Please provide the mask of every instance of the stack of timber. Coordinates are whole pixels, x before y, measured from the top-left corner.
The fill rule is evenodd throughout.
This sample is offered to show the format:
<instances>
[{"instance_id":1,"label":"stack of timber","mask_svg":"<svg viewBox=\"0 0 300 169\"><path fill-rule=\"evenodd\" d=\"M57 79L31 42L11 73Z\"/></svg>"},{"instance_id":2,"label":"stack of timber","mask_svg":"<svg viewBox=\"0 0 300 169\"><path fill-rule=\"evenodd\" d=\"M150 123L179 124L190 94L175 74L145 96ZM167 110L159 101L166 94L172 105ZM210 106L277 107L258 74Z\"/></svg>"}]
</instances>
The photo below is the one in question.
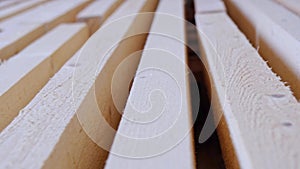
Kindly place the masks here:
<instances>
[{"instance_id":1,"label":"stack of timber","mask_svg":"<svg viewBox=\"0 0 300 169\"><path fill-rule=\"evenodd\" d=\"M0 169L78 168L133 169L167 168L178 169L192 169L201 168L195 148L195 142L204 142L216 128L226 168L265 169L300 168L300 102L300 3L296 0L194 0L195 25L185 23L186 4L193 0L20 0L0 0ZM210 97L212 109L207 118L199 138L194 138L193 129L200 127L195 124L195 109L199 102L196 96L188 64L193 65L193 69L199 72L198 83L204 83ZM196 59L190 59L186 44L190 41L200 42L192 47L201 53L200 59L203 63L187 63ZM198 29L196 36L187 33L193 29Z\"/></svg>"},{"instance_id":2,"label":"stack of timber","mask_svg":"<svg viewBox=\"0 0 300 169\"><path fill-rule=\"evenodd\" d=\"M299 92L299 42L295 36L300 32L294 28L291 21L300 19L271 1L258 2L252 1L226 0L225 2L229 15L225 12L196 13L195 17L197 24L201 46L202 59L207 69L207 85L210 90L215 121L218 126L218 133L226 168L298 168L300 148L298 144L300 127L299 117L300 115ZM269 15L271 10L284 11L286 15L280 16L287 19L290 26L282 24L280 20ZM273 5L265 8L261 6L269 3ZM287 85L291 86L292 92ZM281 76L279 78L274 72ZM288 82L284 83L282 79ZM251 43L246 39L250 39Z\"/></svg>"}]
</instances>

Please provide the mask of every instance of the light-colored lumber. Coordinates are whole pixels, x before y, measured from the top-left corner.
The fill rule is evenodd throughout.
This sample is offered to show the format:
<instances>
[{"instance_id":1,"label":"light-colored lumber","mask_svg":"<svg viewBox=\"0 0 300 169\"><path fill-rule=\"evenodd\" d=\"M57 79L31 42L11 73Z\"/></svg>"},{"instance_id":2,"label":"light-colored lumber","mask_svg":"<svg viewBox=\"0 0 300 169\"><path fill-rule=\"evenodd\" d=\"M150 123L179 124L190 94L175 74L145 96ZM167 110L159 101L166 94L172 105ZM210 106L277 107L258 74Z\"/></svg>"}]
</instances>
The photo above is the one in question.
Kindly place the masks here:
<instances>
[{"instance_id":1,"label":"light-colored lumber","mask_svg":"<svg viewBox=\"0 0 300 169\"><path fill-rule=\"evenodd\" d=\"M297 0L273 0L276 1L284 6L291 11L300 16L300 2Z\"/></svg>"},{"instance_id":2,"label":"light-colored lumber","mask_svg":"<svg viewBox=\"0 0 300 169\"><path fill-rule=\"evenodd\" d=\"M196 13L207 13L222 12L226 11L226 8L222 0L194 0L195 12Z\"/></svg>"},{"instance_id":3,"label":"light-colored lumber","mask_svg":"<svg viewBox=\"0 0 300 169\"><path fill-rule=\"evenodd\" d=\"M300 51L300 42L294 37L287 32L281 27L275 23L268 17L248 1L242 0L226 0L225 2L227 5L229 14L237 24L242 31L249 38L252 43L258 50L262 57L267 61L269 65L273 70L276 73L289 85L297 98L300 99L300 59L299 55Z\"/></svg>"},{"instance_id":4,"label":"light-colored lumber","mask_svg":"<svg viewBox=\"0 0 300 169\"><path fill-rule=\"evenodd\" d=\"M286 31L299 41L300 41L300 17L297 15L293 13L284 7L277 3L272 0L248 0L252 2L253 2L256 7L266 15L272 19L273 21L274 22L279 25Z\"/></svg>"},{"instance_id":5,"label":"light-colored lumber","mask_svg":"<svg viewBox=\"0 0 300 169\"><path fill-rule=\"evenodd\" d=\"M12 56L24 48L39 37L59 24L64 22L68 22L75 21L76 15L89 1L83 0L75 0L70 3L70 1L58 1L50 1L41 5L37 7L22 13L0 23L0 27L1 31L0 36L0 59L5 60Z\"/></svg>"},{"instance_id":6,"label":"light-colored lumber","mask_svg":"<svg viewBox=\"0 0 300 169\"><path fill-rule=\"evenodd\" d=\"M192 128L191 119L192 114L188 94L189 79L187 75L185 43L179 40L185 40L185 22L179 18L184 18L184 0L161 0L157 9L151 28L141 59L121 121L115 138L105 168L110 169L128 168L133 169L146 169L151 168L162 169L166 168L179 169L190 169L195 168L194 158L193 139L190 129ZM122 76L122 69L118 76Z\"/></svg>"},{"instance_id":7,"label":"light-colored lumber","mask_svg":"<svg viewBox=\"0 0 300 169\"><path fill-rule=\"evenodd\" d=\"M19 111L27 105L31 100L42 88L48 81L61 67L86 41L89 36L88 29L85 24L81 23L82 24L63 24L36 41L30 45L21 52L2 64L0 66L0 72L3 76L0 77L0 132L18 115Z\"/></svg>"},{"instance_id":8,"label":"light-colored lumber","mask_svg":"<svg viewBox=\"0 0 300 169\"><path fill-rule=\"evenodd\" d=\"M223 113L223 117L218 125L218 132L224 158L227 168L260 169L270 168L274 169L289 168L299 168L300 164L300 156L295 155L300 153L299 138L300 118L300 105L290 91L271 70L266 63L248 41L247 39L225 13L196 15L196 21L199 31L199 38L201 42L202 59L210 77L212 105L216 123Z\"/></svg>"},{"instance_id":9,"label":"light-colored lumber","mask_svg":"<svg viewBox=\"0 0 300 169\"><path fill-rule=\"evenodd\" d=\"M104 164L107 153L95 144L90 137L87 136L85 129L81 126L82 118L88 118L88 124L92 125L96 131L101 133L97 137L111 145L113 134L107 133L105 126L106 122L99 113L98 106L104 105L108 107L102 111L102 115L109 121L117 125L118 121L116 114L120 116L118 112L113 112L113 106L110 102L111 97L110 90L101 89L104 87L111 87L102 84L105 83L109 84L115 69L119 64L124 59L131 53L142 49L146 38L146 33L139 36L131 36L141 33L148 32L151 24L151 18L144 18L131 15L139 12L153 12L156 6L157 1L149 0L127 0L104 24L103 28L98 30L75 56L71 58L26 107L20 113L7 128L4 129L0 135L0 168L24 168L28 169L45 168L101 168ZM131 16L121 22L122 26L108 24L112 21L127 15ZM131 62L128 72L134 70L137 66L139 60L135 60L136 63ZM91 113L96 113L96 118L89 118ZM120 84L120 88L129 89L124 85ZM97 95L101 92L106 95ZM76 118L81 115L80 121ZM105 99L101 103L100 99ZM120 42L124 37L124 41Z\"/></svg>"},{"instance_id":10,"label":"light-colored lumber","mask_svg":"<svg viewBox=\"0 0 300 169\"><path fill-rule=\"evenodd\" d=\"M115 10L124 0L97 0L92 3L80 12L77 16L77 21L81 22L85 22L88 24L91 34L92 34L98 30L100 26Z\"/></svg>"},{"instance_id":11,"label":"light-colored lumber","mask_svg":"<svg viewBox=\"0 0 300 169\"><path fill-rule=\"evenodd\" d=\"M23 12L39 5L45 1L43 0L29 0L27 1L26 1L22 3L17 4L11 7L10 7L0 10L0 21L4 20L8 18L19 14Z\"/></svg>"},{"instance_id":12,"label":"light-colored lumber","mask_svg":"<svg viewBox=\"0 0 300 169\"><path fill-rule=\"evenodd\" d=\"M6 1L1 1L0 4L0 8L1 10L12 6L17 4L23 2L22 0L4 0Z\"/></svg>"}]
</instances>

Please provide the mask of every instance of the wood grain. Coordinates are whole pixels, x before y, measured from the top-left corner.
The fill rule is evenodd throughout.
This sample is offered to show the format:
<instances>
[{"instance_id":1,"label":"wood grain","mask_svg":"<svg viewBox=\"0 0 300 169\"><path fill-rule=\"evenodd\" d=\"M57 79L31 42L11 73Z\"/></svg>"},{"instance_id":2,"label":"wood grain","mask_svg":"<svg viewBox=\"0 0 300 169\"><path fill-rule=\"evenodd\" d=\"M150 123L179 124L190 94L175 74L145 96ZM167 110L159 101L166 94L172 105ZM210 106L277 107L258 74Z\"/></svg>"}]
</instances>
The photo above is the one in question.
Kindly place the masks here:
<instances>
[{"instance_id":1,"label":"wood grain","mask_svg":"<svg viewBox=\"0 0 300 169\"><path fill-rule=\"evenodd\" d=\"M188 169L195 168L193 138L191 131L192 126L191 121L192 114L189 99L189 81L188 77L185 43L180 41L185 39L185 22L180 18L184 18L184 0L161 0L156 12L161 13L155 15L151 28L151 32L147 40L142 56L130 93L112 148L108 159L105 168L110 169L126 168L135 169L146 169L151 168L162 169L166 168L179 169L183 168Z\"/></svg>"},{"instance_id":2,"label":"wood grain","mask_svg":"<svg viewBox=\"0 0 300 169\"><path fill-rule=\"evenodd\" d=\"M201 48L204 63L210 76L212 104L217 123L222 114L223 115L219 124L218 131L225 162L228 168L243 168L247 169L255 168L259 169L270 168L300 168L299 158L300 148L298 142L300 138L298 134L300 125L299 117L300 105L294 97L291 92L270 69L266 63L248 41L246 37L240 32L236 26L225 13L217 13L211 14L196 15L197 26L199 29L199 38L201 42Z\"/></svg>"},{"instance_id":3,"label":"wood grain","mask_svg":"<svg viewBox=\"0 0 300 169\"><path fill-rule=\"evenodd\" d=\"M13 17L0 23L0 27L1 31L0 36L0 59L5 60L9 58L15 54L23 49L32 42L59 24L65 22L70 22L75 21L76 15L81 9L89 3L89 1L83 0L75 0L70 3L67 1L50 1L28 11L24 12L21 14Z\"/></svg>"},{"instance_id":4,"label":"wood grain","mask_svg":"<svg viewBox=\"0 0 300 169\"><path fill-rule=\"evenodd\" d=\"M151 20L140 19L134 16L132 16L123 23L122 27L116 27L112 26L98 30L89 40L87 45L66 63L60 70L36 96L20 113L7 128L0 133L0 160L1 158L0 168L89 168L99 168L104 165L107 153L99 147L93 141L86 133L77 117L78 114L84 117L92 113L98 113L98 107L99 101L94 99L95 94L99 93L99 89L95 90L95 82L109 81L109 79L102 79L103 75L106 77L112 76L114 69L111 64L117 65L129 54L138 50L142 49L146 35L129 38L134 34L141 32L148 32L151 24ZM128 0L103 24L105 25L116 19L124 16L141 12L150 12L155 10L156 5L156 1L150 0ZM107 134L103 125L94 122L93 126L100 134L101 139L107 141L112 141L113 135ZM106 109L102 112L105 117L112 118L113 123L118 124L117 119L110 116L110 111ZM94 119L89 119L89 124L95 121L105 123L99 118ZM111 97L109 93L102 96L107 102ZM111 53L106 52L115 45ZM114 29L115 34L107 33ZM98 72L95 79L95 72ZM120 42L124 38L127 40ZM106 67L107 63L111 66ZM131 68L134 69L134 63ZM106 105L111 107L114 105Z\"/></svg>"},{"instance_id":5,"label":"wood grain","mask_svg":"<svg viewBox=\"0 0 300 169\"><path fill-rule=\"evenodd\" d=\"M261 55L268 63L272 70L278 74L291 88L297 98L300 99L300 59L299 55L300 51L300 42L281 27L275 23L268 17L254 6L250 1L226 0L225 2L228 8L228 11L233 20L234 20L245 35L249 38L251 42L258 50Z\"/></svg>"},{"instance_id":6,"label":"wood grain","mask_svg":"<svg viewBox=\"0 0 300 169\"><path fill-rule=\"evenodd\" d=\"M63 24L36 41L30 45L21 52L2 64L0 66L0 74L5 75L0 77L0 131L4 129L18 114L20 110L26 106L31 100L42 88L48 81L61 67L85 42L88 38L88 28L83 24Z\"/></svg>"},{"instance_id":7,"label":"wood grain","mask_svg":"<svg viewBox=\"0 0 300 169\"><path fill-rule=\"evenodd\" d=\"M77 16L77 21L82 22L86 22L89 27L91 35L92 34L98 30L100 26L119 6L123 1L124 0L97 0L92 3L80 12Z\"/></svg>"}]
</instances>

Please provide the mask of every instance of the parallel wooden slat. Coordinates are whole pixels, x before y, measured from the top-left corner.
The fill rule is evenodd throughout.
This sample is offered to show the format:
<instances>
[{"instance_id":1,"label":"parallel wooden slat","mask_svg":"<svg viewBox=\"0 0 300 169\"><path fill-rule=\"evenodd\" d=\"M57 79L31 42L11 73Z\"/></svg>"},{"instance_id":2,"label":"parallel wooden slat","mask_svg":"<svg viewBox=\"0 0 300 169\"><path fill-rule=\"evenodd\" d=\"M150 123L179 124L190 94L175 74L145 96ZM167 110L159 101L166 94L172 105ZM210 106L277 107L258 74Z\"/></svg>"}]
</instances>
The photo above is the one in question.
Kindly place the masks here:
<instances>
[{"instance_id":1,"label":"parallel wooden slat","mask_svg":"<svg viewBox=\"0 0 300 169\"><path fill-rule=\"evenodd\" d=\"M91 125L100 133L99 137L111 144L114 135L106 134L105 122L98 117L98 105L103 104L109 108L103 110L103 115L115 124L118 124L118 119L113 117L113 112L110 111L113 107L112 103L109 103L111 97L110 91L105 90L106 94L97 99L103 99L107 102L97 102L94 97L94 94L103 92L101 87L105 87L101 83L109 83L114 71L120 62L130 54L143 48L144 41L146 40L146 34L132 37L130 36L141 33L148 32L151 24L151 20L134 16L132 16L121 22L122 26L118 25L106 25L115 19L141 12L153 12L156 6L157 1L151 0L127 0L104 24L103 29L98 30L90 39L80 53L80 57L75 56L63 66L60 70L24 109L19 114L8 127L3 130L0 135L0 168L25 168L29 169L44 168L99 168L104 165L105 158L107 153L96 145L87 135L84 131L77 118L78 113L87 118L90 113L97 113L97 118L88 119L90 124L100 119L100 125L97 123ZM100 83L100 89L95 87L94 82ZM124 91L129 89L121 84L120 87L124 87ZM135 68L134 64L131 64L130 70ZM127 40L120 42L124 38ZM113 29L114 34L110 33ZM111 48L111 52L107 53Z\"/></svg>"},{"instance_id":2,"label":"parallel wooden slat","mask_svg":"<svg viewBox=\"0 0 300 169\"><path fill-rule=\"evenodd\" d=\"M296 14L300 16L300 2L297 0L273 0L276 1L284 6L288 9L295 13Z\"/></svg>"},{"instance_id":3,"label":"parallel wooden slat","mask_svg":"<svg viewBox=\"0 0 300 169\"><path fill-rule=\"evenodd\" d=\"M277 3L272 0L248 0L252 2L253 2L256 7L265 14L273 20L273 22L274 22L279 25L299 41L300 41L300 17L297 15L293 13L284 7Z\"/></svg>"},{"instance_id":4,"label":"parallel wooden slat","mask_svg":"<svg viewBox=\"0 0 300 169\"><path fill-rule=\"evenodd\" d=\"M91 34L92 34L99 29L100 26L107 18L123 1L124 0L97 0L92 3L87 7L80 12L77 16L77 21L84 22L86 22L88 25L90 29Z\"/></svg>"},{"instance_id":5,"label":"parallel wooden slat","mask_svg":"<svg viewBox=\"0 0 300 169\"><path fill-rule=\"evenodd\" d=\"M70 1L62 1L50 1L28 11L24 12L21 14L13 17L0 23L0 27L1 31L0 36L0 60L4 60L7 59L21 50L31 43L33 41L42 35L46 32L50 30L60 23L67 22L75 21L76 15L84 6L88 4L88 1L84 0L75 0L70 3Z\"/></svg>"},{"instance_id":6,"label":"parallel wooden slat","mask_svg":"<svg viewBox=\"0 0 300 169\"><path fill-rule=\"evenodd\" d=\"M284 81L288 83L297 98L300 99L300 59L299 55L300 51L300 42L296 38L292 36L281 27L275 23L263 13L259 10L252 4L248 1L232 0L226 0L228 11L230 15L240 28L250 40L255 47L257 47L259 52L263 58L267 61L269 65Z\"/></svg>"},{"instance_id":7,"label":"parallel wooden slat","mask_svg":"<svg viewBox=\"0 0 300 169\"><path fill-rule=\"evenodd\" d=\"M226 8L222 0L209 0L209 4L208 2L207 4L208 1L206 0L194 0L195 10L196 13L205 13L218 12L222 12L226 11Z\"/></svg>"},{"instance_id":8,"label":"parallel wooden slat","mask_svg":"<svg viewBox=\"0 0 300 169\"><path fill-rule=\"evenodd\" d=\"M161 0L156 11L167 15L156 14L153 21L150 34L147 40L144 50L132 87L118 130L108 159L105 168L110 169L128 168L133 169L146 169L151 168L162 169L166 168L179 169L188 169L195 168L194 158L193 139L190 130L192 128L191 119L192 114L188 94L189 79L187 75L185 43L179 40L185 40L185 22L178 18L184 18L184 0ZM114 76L124 76L121 69L119 74ZM154 91L158 91L161 95L156 95ZM117 81L115 85L119 85Z\"/></svg>"},{"instance_id":9,"label":"parallel wooden slat","mask_svg":"<svg viewBox=\"0 0 300 169\"><path fill-rule=\"evenodd\" d=\"M43 0L29 0L27 1L26 1L22 3L17 4L11 7L3 9L0 12L0 21L4 20L8 18L19 14L23 12L39 5L45 1Z\"/></svg>"},{"instance_id":10,"label":"parallel wooden slat","mask_svg":"<svg viewBox=\"0 0 300 169\"><path fill-rule=\"evenodd\" d=\"M12 6L22 2L21 0L8 0L4 1L1 1L0 4L0 8L1 10Z\"/></svg>"},{"instance_id":11,"label":"parallel wooden slat","mask_svg":"<svg viewBox=\"0 0 300 169\"><path fill-rule=\"evenodd\" d=\"M0 77L0 131L4 129L18 114L20 110L28 104L31 100L42 88L48 81L59 69L83 44L89 38L88 28L83 24L63 24L36 41L30 45L21 52L2 64L0 66L0 72L3 76Z\"/></svg>"},{"instance_id":12,"label":"parallel wooden slat","mask_svg":"<svg viewBox=\"0 0 300 169\"><path fill-rule=\"evenodd\" d=\"M196 15L197 26L199 29L199 37L201 41L202 54L201 56L210 76L212 103L216 119L223 113L223 116L218 126L218 132L225 161L228 168L260 169L271 168L275 169L288 168L299 168L300 164L300 150L299 141L300 137L299 133L300 123L300 105L289 90L271 70L248 41L246 37L240 32L236 26L225 13Z\"/></svg>"}]
</instances>

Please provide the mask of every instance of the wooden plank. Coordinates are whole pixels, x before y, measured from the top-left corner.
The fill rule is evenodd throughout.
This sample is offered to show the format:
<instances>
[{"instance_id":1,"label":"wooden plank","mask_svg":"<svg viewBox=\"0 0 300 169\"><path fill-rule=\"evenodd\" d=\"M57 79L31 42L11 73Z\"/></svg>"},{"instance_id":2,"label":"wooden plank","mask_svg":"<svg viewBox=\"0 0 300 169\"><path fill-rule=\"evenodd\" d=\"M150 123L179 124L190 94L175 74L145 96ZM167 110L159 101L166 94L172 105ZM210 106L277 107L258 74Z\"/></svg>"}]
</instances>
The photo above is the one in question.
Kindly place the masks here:
<instances>
[{"instance_id":1,"label":"wooden plank","mask_svg":"<svg viewBox=\"0 0 300 169\"><path fill-rule=\"evenodd\" d=\"M247 39L225 13L218 13L214 14L196 15L196 21L199 32L199 39L201 40L202 58L210 77L212 103L217 123L223 113L221 121L218 125L218 132L225 161L228 168L243 168L247 169L256 168L298 168L300 165L300 156L294 155L300 153L300 148L298 143L300 138L299 133L300 122L299 119L300 105L294 97L291 92L270 69L257 52L250 44Z\"/></svg>"},{"instance_id":2,"label":"wooden plank","mask_svg":"<svg viewBox=\"0 0 300 169\"><path fill-rule=\"evenodd\" d=\"M31 10L24 12L21 14L13 17L0 23L0 27L1 31L0 36L0 60L5 60L12 56L24 48L39 37L59 24L64 22L68 22L75 21L76 15L84 6L88 4L88 1L82 0L75 0L70 3L67 1L50 1L39 6Z\"/></svg>"},{"instance_id":3,"label":"wooden plank","mask_svg":"<svg viewBox=\"0 0 300 169\"><path fill-rule=\"evenodd\" d=\"M83 24L63 24L36 41L30 45L21 52L2 64L0 66L0 74L5 75L0 77L0 131L2 131L18 114L20 110L26 106L48 81L61 67L83 44L88 38L88 28Z\"/></svg>"},{"instance_id":4,"label":"wooden plank","mask_svg":"<svg viewBox=\"0 0 300 169\"><path fill-rule=\"evenodd\" d=\"M297 0L274 0L276 1L284 6L291 11L300 16L300 2Z\"/></svg>"},{"instance_id":5,"label":"wooden plank","mask_svg":"<svg viewBox=\"0 0 300 169\"><path fill-rule=\"evenodd\" d=\"M78 53L81 57L73 56L48 83L24 109L20 113L7 128L0 133L0 160L1 158L0 168L94 168L99 168L104 165L107 153L95 144L82 127L80 122L77 117L82 116L88 118L88 123L92 125L100 134L101 140L107 141L110 145L113 138L105 129L105 120L98 118L99 115L98 106L104 105L109 107L101 112L107 119L113 123L118 124L117 118L114 118L114 112L111 111L113 106L109 101L111 97L109 90L102 91L103 83L109 83L114 71L120 62L131 53L142 49L146 38L146 34L139 36L131 36L144 32L148 32L151 24L151 18L141 18L131 15L139 12L153 12L156 7L157 1L149 0L127 0L104 24L103 28L96 32L90 39L82 50ZM122 27L118 24L109 26L110 22L127 15L132 16L125 20L121 21ZM95 100L95 94L99 95L99 92L107 92L107 95L102 95ZM97 118L89 118L90 113L97 113ZM138 60L137 63L131 63L132 70L138 64ZM129 89L124 85L120 84L125 90ZM93 90L99 84L100 88ZM100 120L100 123L92 123L96 121ZM103 99L107 102L98 102ZM110 33L113 29L114 34Z\"/></svg>"},{"instance_id":6,"label":"wooden plank","mask_svg":"<svg viewBox=\"0 0 300 169\"><path fill-rule=\"evenodd\" d=\"M0 8L1 10L12 6L23 2L24 1L18 0L8 0L4 1L0 1Z\"/></svg>"},{"instance_id":7,"label":"wooden plank","mask_svg":"<svg viewBox=\"0 0 300 169\"><path fill-rule=\"evenodd\" d=\"M86 22L90 29L91 34L92 34L98 30L100 26L116 9L123 1L124 0L108 0L110 1L104 0L97 0L92 3L87 7L80 12L77 16L77 21L82 22Z\"/></svg>"},{"instance_id":8,"label":"wooden plank","mask_svg":"<svg viewBox=\"0 0 300 169\"><path fill-rule=\"evenodd\" d=\"M218 12L222 12L226 11L226 8L222 0L209 0L209 4L208 1L208 0L194 0L195 9L195 13L205 13Z\"/></svg>"},{"instance_id":9,"label":"wooden plank","mask_svg":"<svg viewBox=\"0 0 300 169\"><path fill-rule=\"evenodd\" d=\"M258 48L259 52L263 58L267 61L269 65L291 88L297 98L300 99L300 59L299 55L300 51L300 43L297 39L292 36L281 27L275 23L252 4L248 1L226 0L225 2L227 5L229 14L238 25L239 27L245 34L250 40L255 47Z\"/></svg>"},{"instance_id":10,"label":"wooden plank","mask_svg":"<svg viewBox=\"0 0 300 169\"><path fill-rule=\"evenodd\" d=\"M115 138L105 168L110 169L127 168L134 169L161 168L184 169L195 168L194 155L193 138L190 129L192 128L191 119L192 114L189 99L189 80L187 76L185 42L178 42L185 39L185 23L181 20L170 17L170 15L184 19L184 0L161 0L156 11L163 14L156 14L150 31L154 33L149 35L132 87L118 130L118 133ZM156 90L160 91L161 95L152 94ZM179 41L170 38L170 36L180 39ZM120 70L119 77L123 75L123 70ZM157 34L164 35L159 37ZM151 94L152 99L149 100ZM115 76L118 76L117 72Z\"/></svg>"},{"instance_id":11,"label":"wooden plank","mask_svg":"<svg viewBox=\"0 0 300 169\"><path fill-rule=\"evenodd\" d=\"M272 19L276 24L280 25L283 29L289 33L299 41L300 41L300 17L297 15L288 10L279 4L278 4L272 0L262 0L264 1L258 0L251 0L249 1L253 2L256 7L266 15Z\"/></svg>"},{"instance_id":12,"label":"wooden plank","mask_svg":"<svg viewBox=\"0 0 300 169\"><path fill-rule=\"evenodd\" d=\"M27 10L32 9L32 8L37 6L43 3L44 2L46 1L42 0L28 0L30 1L26 1L22 3L20 3L8 8L6 8L0 11L0 21L2 21L11 17L19 14Z\"/></svg>"}]
</instances>

